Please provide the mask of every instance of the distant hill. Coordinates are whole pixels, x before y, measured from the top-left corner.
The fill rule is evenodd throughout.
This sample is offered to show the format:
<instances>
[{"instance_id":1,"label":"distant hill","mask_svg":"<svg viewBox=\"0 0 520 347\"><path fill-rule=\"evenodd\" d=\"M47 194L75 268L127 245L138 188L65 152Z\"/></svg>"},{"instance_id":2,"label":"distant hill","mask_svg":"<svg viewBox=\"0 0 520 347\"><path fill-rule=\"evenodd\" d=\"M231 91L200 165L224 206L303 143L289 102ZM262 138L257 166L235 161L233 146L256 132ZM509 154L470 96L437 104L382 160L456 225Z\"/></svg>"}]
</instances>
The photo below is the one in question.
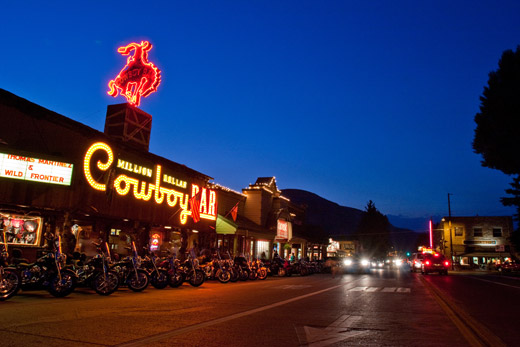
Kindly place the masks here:
<instances>
[{"instance_id":1,"label":"distant hill","mask_svg":"<svg viewBox=\"0 0 520 347\"><path fill-rule=\"evenodd\" d=\"M356 230L365 211L349 207L343 206L323 198L313 193L304 190L294 189L284 189L281 194L288 198L294 203L306 206L306 224L320 227L322 233L325 238L332 237L338 239L343 239L352 235ZM425 242L425 235L413 232L412 230L398 227L392 225L391 230L391 234L392 242L396 250L407 251L412 251L416 249L418 244Z\"/></svg>"}]
</instances>

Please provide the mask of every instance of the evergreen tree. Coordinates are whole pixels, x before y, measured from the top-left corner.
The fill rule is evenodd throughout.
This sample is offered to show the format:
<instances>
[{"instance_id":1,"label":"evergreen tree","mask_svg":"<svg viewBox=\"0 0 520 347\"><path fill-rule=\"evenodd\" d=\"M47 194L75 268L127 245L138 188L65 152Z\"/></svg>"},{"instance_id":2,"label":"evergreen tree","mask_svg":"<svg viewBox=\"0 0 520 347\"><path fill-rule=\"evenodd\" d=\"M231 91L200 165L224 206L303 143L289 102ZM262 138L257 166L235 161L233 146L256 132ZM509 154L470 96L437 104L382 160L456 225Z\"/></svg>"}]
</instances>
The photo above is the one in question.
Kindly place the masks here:
<instances>
[{"instance_id":1,"label":"evergreen tree","mask_svg":"<svg viewBox=\"0 0 520 347\"><path fill-rule=\"evenodd\" d=\"M515 52L511 50L506 50L499 61L499 68L489 74L488 86L484 88L483 94L480 98L481 102L480 111L475 117L476 126L473 146L474 152L483 156L482 166L499 170L508 175L516 176L511 185L513 189L507 189L506 192L514 197L501 198L501 202L507 206L517 206L517 221L520 216L520 196L519 192L520 166L520 142L519 138L520 132L520 45ZM516 230L512 239L516 240L515 246L519 249L520 231Z\"/></svg>"},{"instance_id":2,"label":"evergreen tree","mask_svg":"<svg viewBox=\"0 0 520 347\"><path fill-rule=\"evenodd\" d=\"M377 210L374 203L370 200L365 208L366 210L362 217L355 234L361 245L363 252L370 256L379 257L385 257L388 253L391 247L390 238L390 224L387 217Z\"/></svg>"}]
</instances>

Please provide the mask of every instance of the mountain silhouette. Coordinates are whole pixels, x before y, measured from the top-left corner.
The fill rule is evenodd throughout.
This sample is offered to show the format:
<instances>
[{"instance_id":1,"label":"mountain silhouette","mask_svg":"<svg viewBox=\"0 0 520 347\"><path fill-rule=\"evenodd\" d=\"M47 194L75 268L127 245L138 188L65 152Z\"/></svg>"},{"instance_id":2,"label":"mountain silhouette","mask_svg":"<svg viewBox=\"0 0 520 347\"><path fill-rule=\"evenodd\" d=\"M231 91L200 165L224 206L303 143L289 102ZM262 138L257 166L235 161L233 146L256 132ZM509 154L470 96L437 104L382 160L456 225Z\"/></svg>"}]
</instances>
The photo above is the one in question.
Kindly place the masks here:
<instances>
[{"instance_id":1,"label":"mountain silhouette","mask_svg":"<svg viewBox=\"0 0 520 347\"><path fill-rule=\"evenodd\" d=\"M351 238L357 229L360 222L363 216L366 212L358 209L344 206L338 204L321 197L314 193L298 189L284 189L281 194L290 199L292 203L305 206L306 210L305 223L312 231L313 235L321 240L328 240L328 238L333 238L338 240ZM423 233L417 233L411 230L390 225L391 241L395 250L406 252L414 252L419 244L424 244L427 240L427 235Z\"/></svg>"}]
</instances>

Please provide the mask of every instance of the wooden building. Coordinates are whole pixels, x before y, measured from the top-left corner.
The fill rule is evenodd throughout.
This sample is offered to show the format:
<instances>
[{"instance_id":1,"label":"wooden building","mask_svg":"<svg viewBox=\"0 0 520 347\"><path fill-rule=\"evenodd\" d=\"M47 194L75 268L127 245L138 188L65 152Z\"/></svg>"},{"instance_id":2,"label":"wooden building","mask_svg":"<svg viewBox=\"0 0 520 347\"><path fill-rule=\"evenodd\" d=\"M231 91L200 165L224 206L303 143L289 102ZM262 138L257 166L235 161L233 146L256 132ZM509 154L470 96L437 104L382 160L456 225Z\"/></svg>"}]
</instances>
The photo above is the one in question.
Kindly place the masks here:
<instances>
[{"instance_id":1,"label":"wooden building","mask_svg":"<svg viewBox=\"0 0 520 347\"><path fill-rule=\"evenodd\" d=\"M115 253L126 254L126 248L133 240L139 247L152 246L157 250L173 248L183 252L196 240L201 248L216 241L215 227L217 216L217 191L207 186L211 177L148 151L152 116L126 104L108 106L105 132L101 132L0 89L0 199L1 229L10 243L23 249L24 256L34 259L45 242L45 235L60 234L65 251L80 250L87 253L95 251L91 241L109 241ZM192 211L192 202L200 207Z\"/></svg>"}]
</instances>

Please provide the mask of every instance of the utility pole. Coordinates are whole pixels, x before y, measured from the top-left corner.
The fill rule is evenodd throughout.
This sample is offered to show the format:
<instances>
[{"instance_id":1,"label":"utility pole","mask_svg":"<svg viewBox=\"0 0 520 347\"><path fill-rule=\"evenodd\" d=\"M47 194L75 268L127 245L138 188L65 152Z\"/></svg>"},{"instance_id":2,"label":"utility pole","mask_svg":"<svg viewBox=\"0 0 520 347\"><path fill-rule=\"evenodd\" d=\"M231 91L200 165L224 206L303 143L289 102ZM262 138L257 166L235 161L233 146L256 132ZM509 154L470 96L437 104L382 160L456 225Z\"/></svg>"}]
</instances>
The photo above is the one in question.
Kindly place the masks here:
<instances>
[{"instance_id":1,"label":"utility pole","mask_svg":"<svg viewBox=\"0 0 520 347\"><path fill-rule=\"evenodd\" d=\"M453 257L453 250L452 233L452 229L451 212L450 195L454 195L450 193L448 193L448 200L449 218L449 224L450 242L450 260L452 267L451 265L452 270L454 270Z\"/></svg>"}]
</instances>

